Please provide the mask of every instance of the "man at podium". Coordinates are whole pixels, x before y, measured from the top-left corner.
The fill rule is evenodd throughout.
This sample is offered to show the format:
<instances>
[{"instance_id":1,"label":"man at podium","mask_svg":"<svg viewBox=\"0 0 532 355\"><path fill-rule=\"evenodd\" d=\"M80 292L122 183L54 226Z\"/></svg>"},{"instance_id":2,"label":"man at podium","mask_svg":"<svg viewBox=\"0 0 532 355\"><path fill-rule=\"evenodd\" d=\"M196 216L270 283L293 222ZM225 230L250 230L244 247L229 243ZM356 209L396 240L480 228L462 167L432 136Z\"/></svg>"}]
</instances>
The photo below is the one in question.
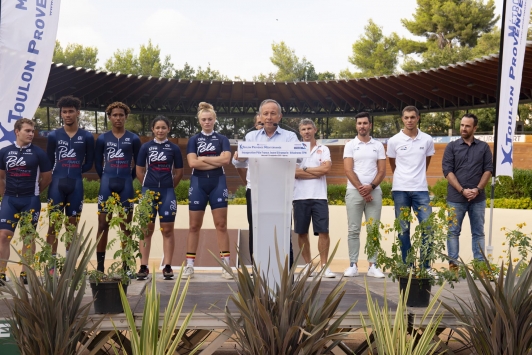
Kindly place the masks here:
<instances>
[{"instance_id":1,"label":"man at podium","mask_svg":"<svg viewBox=\"0 0 532 355\"><path fill-rule=\"evenodd\" d=\"M245 142L299 142L296 134L292 132L279 127L279 123L282 117L282 110L280 104L276 101L272 99L266 99L260 104L259 109L260 121L263 125L262 129L256 130L248 133L245 137ZM248 168L248 158L239 158L237 152L235 152L232 162L236 168ZM252 219L250 215L249 222L250 233L249 238L250 255L253 259L253 254ZM250 169L248 169L246 177L247 183L247 189L249 189L249 201L251 201L251 196ZM292 245L290 241L290 265L292 265L293 259Z\"/></svg>"}]
</instances>

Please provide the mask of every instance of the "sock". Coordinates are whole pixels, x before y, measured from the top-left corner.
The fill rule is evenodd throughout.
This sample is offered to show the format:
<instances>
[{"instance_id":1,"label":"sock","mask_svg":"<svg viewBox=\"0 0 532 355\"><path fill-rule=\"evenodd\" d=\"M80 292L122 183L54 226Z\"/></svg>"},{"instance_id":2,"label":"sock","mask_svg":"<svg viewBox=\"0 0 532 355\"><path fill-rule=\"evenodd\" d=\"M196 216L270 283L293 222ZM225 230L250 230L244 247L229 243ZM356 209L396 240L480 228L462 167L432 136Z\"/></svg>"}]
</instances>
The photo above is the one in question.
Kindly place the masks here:
<instances>
[{"instance_id":1,"label":"sock","mask_svg":"<svg viewBox=\"0 0 532 355\"><path fill-rule=\"evenodd\" d=\"M105 268L104 270L105 254L107 253L103 252L96 252L97 260L97 270L101 272L104 272Z\"/></svg>"},{"instance_id":2,"label":"sock","mask_svg":"<svg viewBox=\"0 0 532 355\"><path fill-rule=\"evenodd\" d=\"M170 264L166 264L164 269L167 271L173 270L172 269L172 268Z\"/></svg>"},{"instance_id":3,"label":"sock","mask_svg":"<svg viewBox=\"0 0 532 355\"><path fill-rule=\"evenodd\" d=\"M196 253L191 253L187 252L186 256L187 266L194 266L195 259L196 257Z\"/></svg>"},{"instance_id":4,"label":"sock","mask_svg":"<svg viewBox=\"0 0 532 355\"><path fill-rule=\"evenodd\" d=\"M220 254L222 261L227 265L229 265L230 257L230 252L228 251L221 251Z\"/></svg>"},{"instance_id":5,"label":"sock","mask_svg":"<svg viewBox=\"0 0 532 355\"><path fill-rule=\"evenodd\" d=\"M140 267L141 271L143 269L147 269L147 265L141 265Z\"/></svg>"},{"instance_id":6,"label":"sock","mask_svg":"<svg viewBox=\"0 0 532 355\"><path fill-rule=\"evenodd\" d=\"M356 264L354 262L350 262L350 267L352 267Z\"/></svg>"}]
</instances>

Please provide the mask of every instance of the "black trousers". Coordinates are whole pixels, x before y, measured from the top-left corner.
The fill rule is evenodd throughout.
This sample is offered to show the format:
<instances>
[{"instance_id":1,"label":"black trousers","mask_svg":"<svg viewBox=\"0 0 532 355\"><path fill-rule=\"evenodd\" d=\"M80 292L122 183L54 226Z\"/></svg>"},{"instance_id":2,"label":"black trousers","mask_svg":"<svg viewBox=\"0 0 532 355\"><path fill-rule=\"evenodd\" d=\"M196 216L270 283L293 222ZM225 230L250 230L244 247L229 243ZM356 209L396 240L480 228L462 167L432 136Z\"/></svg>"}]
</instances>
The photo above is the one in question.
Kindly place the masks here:
<instances>
[{"instance_id":1,"label":"black trousers","mask_svg":"<svg viewBox=\"0 0 532 355\"><path fill-rule=\"evenodd\" d=\"M252 213L252 209L251 190L247 188L246 193L247 218L248 219L249 229L249 251L251 259L252 261L253 259L253 232ZM290 269L293 264L293 256L292 241L290 237L289 265Z\"/></svg>"}]
</instances>

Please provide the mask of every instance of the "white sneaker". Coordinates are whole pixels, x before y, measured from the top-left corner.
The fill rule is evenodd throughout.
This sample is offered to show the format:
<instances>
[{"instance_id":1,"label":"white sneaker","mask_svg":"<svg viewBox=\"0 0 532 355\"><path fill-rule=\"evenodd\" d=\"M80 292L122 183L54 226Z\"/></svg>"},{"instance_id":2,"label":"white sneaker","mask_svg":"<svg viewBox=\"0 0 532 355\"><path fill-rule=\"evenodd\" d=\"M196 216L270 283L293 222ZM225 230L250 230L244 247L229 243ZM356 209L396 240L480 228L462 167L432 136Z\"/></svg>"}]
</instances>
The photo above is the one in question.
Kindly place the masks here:
<instances>
[{"instance_id":1,"label":"white sneaker","mask_svg":"<svg viewBox=\"0 0 532 355\"><path fill-rule=\"evenodd\" d=\"M438 274L437 274L436 270L435 270L432 268L428 268L427 271L428 274L436 280L440 279L439 278Z\"/></svg>"},{"instance_id":2,"label":"white sneaker","mask_svg":"<svg viewBox=\"0 0 532 355\"><path fill-rule=\"evenodd\" d=\"M227 280L233 279L233 277L227 270L223 269L222 272L221 277L225 279L229 279Z\"/></svg>"},{"instance_id":3,"label":"white sneaker","mask_svg":"<svg viewBox=\"0 0 532 355\"><path fill-rule=\"evenodd\" d=\"M328 278L335 278L336 276L336 274L332 272L331 271L329 268L326 268L323 272L323 277Z\"/></svg>"},{"instance_id":4,"label":"white sneaker","mask_svg":"<svg viewBox=\"0 0 532 355\"><path fill-rule=\"evenodd\" d=\"M369 277L380 278L384 278L385 276L383 272L373 264L368 270L367 275Z\"/></svg>"},{"instance_id":5,"label":"white sneaker","mask_svg":"<svg viewBox=\"0 0 532 355\"><path fill-rule=\"evenodd\" d=\"M182 279L193 278L194 276L194 267L190 265L187 265L184 270L183 274L182 275Z\"/></svg>"},{"instance_id":6,"label":"white sneaker","mask_svg":"<svg viewBox=\"0 0 532 355\"><path fill-rule=\"evenodd\" d=\"M312 263L307 263L300 272L301 275L305 275L307 274L309 269L313 266ZM315 272L311 272L309 276L309 277L313 277L315 276Z\"/></svg>"},{"instance_id":7,"label":"white sneaker","mask_svg":"<svg viewBox=\"0 0 532 355\"><path fill-rule=\"evenodd\" d=\"M347 268L344 272L344 276L349 277L354 277L359 275L357 266L354 263L354 265Z\"/></svg>"}]
</instances>

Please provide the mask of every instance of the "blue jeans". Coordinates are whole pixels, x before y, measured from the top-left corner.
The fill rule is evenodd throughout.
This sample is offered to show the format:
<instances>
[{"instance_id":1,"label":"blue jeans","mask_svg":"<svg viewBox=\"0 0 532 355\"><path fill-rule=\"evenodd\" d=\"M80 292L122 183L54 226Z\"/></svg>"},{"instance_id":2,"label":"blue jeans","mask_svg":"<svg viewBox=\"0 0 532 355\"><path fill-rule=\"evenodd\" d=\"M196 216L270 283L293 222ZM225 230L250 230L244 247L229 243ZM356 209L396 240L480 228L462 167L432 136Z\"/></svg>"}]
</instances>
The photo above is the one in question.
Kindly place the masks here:
<instances>
[{"instance_id":1,"label":"blue jeans","mask_svg":"<svg viewBox=\"0 0 532 355\"><path fill-rule=\"evenodd\" d=\"M406 207L411 208L416 215L420 223L428 219L432 211L430 204L430 200L428 191L392 191L392 196L394 201L395 217L399 218L401 212L401 208ZM406 258L411 247L410 234L410 223L405 221L401 221L401 226L402 232L398 236L401 243L401 250L403 262L406 262ZM426 268L430 268L430 263L427 260L422 267ZM424 259L423 254L420 259Z\"/></svg>"},{"instance_id":2,"label":"blue jeans","mask_svg":"<svg viewBox=\"0 0 532 355\"><path fill-rule=\"evenodd\" d=\"M485 246L485 241L484 226L485 220L486 200L480 202L474 203L467 202L463 203L447 202L449 207L454 208L456 223L451 223L449 227L447 243L447 247L450 263L456 264L459 257L459 238L461 231L462 225L466 212L469 216L472 236L472 248L474 260L485 260L481 252Z\"/></svg>"}]
</instances>

